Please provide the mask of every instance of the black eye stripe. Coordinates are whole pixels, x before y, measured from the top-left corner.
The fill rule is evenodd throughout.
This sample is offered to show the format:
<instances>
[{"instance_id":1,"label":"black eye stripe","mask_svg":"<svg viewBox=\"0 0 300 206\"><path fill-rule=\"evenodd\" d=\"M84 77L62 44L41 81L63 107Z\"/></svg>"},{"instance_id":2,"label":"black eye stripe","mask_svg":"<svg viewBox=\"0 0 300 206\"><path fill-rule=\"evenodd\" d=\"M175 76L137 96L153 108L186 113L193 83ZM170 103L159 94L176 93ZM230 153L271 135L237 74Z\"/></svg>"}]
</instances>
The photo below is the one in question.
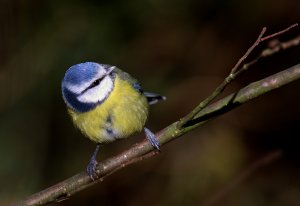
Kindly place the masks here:
<instances>
[{"instance_id":1,"label":"black eye stripe","mask_svg":"<svg viewBox=\"0 0 300 206\"><path fill-rule=\"evenodd\" d=\"M81 94L85 93L86 91L99 85L100 83L106 76L105 75L103 76L102 77L97 79L91 83L88 87L81 92Z\"/></svg>"},{"instance_id":2,"label":"black eye stripe","mask_svg":"<svg viewBox=\"0 0 300 206\"><path fill-rule=\"evenodd\" d=\"M91 84L87 89L88 89L98 86L100 83L106 76L102 76L102 77L97 79L92 83Z\"/></svg>"}]
</instances>

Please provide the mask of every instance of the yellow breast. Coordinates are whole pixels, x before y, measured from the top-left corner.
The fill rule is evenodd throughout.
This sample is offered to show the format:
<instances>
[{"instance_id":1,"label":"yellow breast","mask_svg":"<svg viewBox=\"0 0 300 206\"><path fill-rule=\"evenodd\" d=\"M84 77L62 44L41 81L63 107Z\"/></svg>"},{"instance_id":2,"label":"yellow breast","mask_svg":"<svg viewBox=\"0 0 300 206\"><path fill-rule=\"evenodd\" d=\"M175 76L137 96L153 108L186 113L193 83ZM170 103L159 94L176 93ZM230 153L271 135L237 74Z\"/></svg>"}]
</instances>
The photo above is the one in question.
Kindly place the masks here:
<instances>
[{"instance_id":1,"label":"yellow breast","mask_svg":"<svg viewBox=\"0 0 300 206\"><path fill-rule=\"evenodd\" d=\"M75 125L90 139L98 143L108 143L120 138L124 138L134 133L142 130L147 119L148 113L148 103L146 97L132 87L130 83L116 75L114 83L114 88L107 99L101 104L100 104L95 108L90 111L82 113L78 113L69 109L69 112Z\"/></svg>"}]
</instances>

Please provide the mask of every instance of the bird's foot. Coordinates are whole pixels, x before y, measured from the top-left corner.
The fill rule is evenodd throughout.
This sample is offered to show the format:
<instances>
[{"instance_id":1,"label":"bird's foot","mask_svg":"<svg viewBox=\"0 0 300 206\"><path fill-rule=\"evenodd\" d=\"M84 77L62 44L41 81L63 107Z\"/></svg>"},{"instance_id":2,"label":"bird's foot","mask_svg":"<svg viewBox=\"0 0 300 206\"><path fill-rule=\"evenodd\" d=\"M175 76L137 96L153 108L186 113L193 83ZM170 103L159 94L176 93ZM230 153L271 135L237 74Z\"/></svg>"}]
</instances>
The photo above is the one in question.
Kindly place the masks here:
<instances>
[{"instance_id":1,"label":"bird's foot","mask_svg":"<svg viewBox=\"0 0 300 206\"><path fill-rule=\"evenodd\" d=\"M145 133L148 140L150 142L152 146L158 150L160 150L160 144L157 139L156 135L149 130L148 128L144 128Z\"/></svg>"},{"instance_id":2,"label":"bird's foot","mask_svg":"<svg viewBox=\"0 0 300 206\"><path fill-rule=\"evenodd\" d=\"M95 158L91 158L90 162L88 164L86 169L87 173L91 179L91 180L95 181L94 180L98 178L98 176L96 172L96 167L98 163L96 159Z\"/></svg>"},{"instance_id":3,"label":"bird's foot","mask_svg":"<svg viewBox=\"0 0 300 206\"><path fill-rule=\"evenodd\" d=\"M86 169L87 173L91 179L91 180L95 181L94 180L98 178L97 172L96 171L96 167L98 163L96 159L97 154L99 150L99 144L98 144L88 164Z\"/></svg>"}]
</instances>

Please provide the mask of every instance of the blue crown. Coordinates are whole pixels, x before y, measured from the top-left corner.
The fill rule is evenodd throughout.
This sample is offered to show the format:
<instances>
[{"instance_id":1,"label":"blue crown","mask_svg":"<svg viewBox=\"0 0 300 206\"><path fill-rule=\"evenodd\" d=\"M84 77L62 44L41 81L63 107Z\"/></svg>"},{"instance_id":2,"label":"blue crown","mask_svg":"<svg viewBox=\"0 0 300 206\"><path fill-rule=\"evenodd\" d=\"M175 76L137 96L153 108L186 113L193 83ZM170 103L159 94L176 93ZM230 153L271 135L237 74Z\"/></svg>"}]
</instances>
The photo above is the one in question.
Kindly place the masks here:
<instances>
[{"instance_id":1,"label":"blue crown","mask_svg":"<svg viewBox=\"0 0 300 206\"><path fill-rule=\"evenodd\" d=\"M88 81L92 79L96 74L100 65L100 64L92 62L87 62L78 64L72 66L66 71L65 76L63 80L63 83L68 84L80 84L86 81Z\"/></svg>"}]
</instances>

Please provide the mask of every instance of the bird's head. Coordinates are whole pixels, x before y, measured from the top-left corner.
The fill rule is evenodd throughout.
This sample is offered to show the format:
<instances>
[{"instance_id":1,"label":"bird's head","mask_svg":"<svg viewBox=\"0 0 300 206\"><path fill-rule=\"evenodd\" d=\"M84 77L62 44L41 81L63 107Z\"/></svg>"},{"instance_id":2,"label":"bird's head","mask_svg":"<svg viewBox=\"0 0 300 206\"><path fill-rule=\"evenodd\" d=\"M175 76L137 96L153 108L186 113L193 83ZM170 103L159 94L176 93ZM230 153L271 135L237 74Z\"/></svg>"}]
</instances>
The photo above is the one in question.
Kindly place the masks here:
<instances>
[{"instance_id":1,"label":"bird's head","mask_svg":"<svg viewBox=\"0 0 300 206\"><path fill-rule=\"evenodd\" d=\"M92 109L99 104L100 104L108 97L114 86L115 73L113 72L116 67L108 65L91 62L86 62L71 66L66 72L64 77L62 81L62 92L63 98L68 107L78 112L84 112L88 111Z\"/></svg>"}]
</instances>

